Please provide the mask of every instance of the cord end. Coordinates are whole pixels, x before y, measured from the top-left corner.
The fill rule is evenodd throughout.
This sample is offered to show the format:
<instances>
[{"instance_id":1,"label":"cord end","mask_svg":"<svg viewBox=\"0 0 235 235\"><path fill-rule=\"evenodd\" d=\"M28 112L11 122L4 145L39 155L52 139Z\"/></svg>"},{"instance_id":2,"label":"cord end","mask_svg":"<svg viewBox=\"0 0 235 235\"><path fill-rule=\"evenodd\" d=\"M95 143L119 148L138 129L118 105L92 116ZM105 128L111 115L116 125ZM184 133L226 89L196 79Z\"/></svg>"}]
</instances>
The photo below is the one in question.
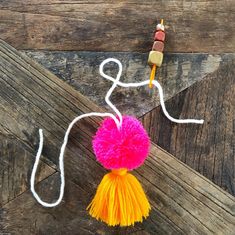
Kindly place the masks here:
<instances>
[{"instance_id":1,"label":"cord end","mask_svg":"<svg viewBox=\"0 0 235 235\"><path fill-rule=\"evenodd\" d=\"M204 122L204 120L202 118L200 121L199 119L199 124L203 124Z\"/></svg>"}]
</instances>

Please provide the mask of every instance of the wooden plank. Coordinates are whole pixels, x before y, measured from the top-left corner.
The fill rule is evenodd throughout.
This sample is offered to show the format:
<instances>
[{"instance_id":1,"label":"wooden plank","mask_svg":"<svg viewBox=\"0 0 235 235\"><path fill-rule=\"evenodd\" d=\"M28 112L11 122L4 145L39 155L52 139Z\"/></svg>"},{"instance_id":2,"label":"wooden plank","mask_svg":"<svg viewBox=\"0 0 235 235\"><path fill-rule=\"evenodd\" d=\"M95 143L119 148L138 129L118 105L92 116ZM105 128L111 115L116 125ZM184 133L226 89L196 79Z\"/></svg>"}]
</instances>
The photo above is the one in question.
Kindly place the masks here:
<instances>
[{"instance_id":1,"label":"wooden plank","mask_svg":"<svg viewBox=\"0 0 235 235\"><path fill-rule=\"evenodd\" d=\"M33 156L34 152L24 143L18 139L13 135L4 130L0 126L0 190L0 207L5 204L12 200L19 195L26 191L28 188L30 177L31 170L34 162ZM48 177L56 171L52 168L46 164L42 162L38 171L36 179L36 182L39 182L44 179ZM7 115L3 115L2 110L0 116L6 118L7 118ZM11 118L7 120L13 124L15 122L11 122ZM2 117L0 122L2 125Z\"/></svg>"},{"instance_id":2,"label":"wooden plank","mask_svg":"<svg viewBox=\"0 0 235 235\"><path fill-rule=\"evenodd\" d=\"M84 206L88 204L90 200L90 195L77 185L67 180L64 200L60 206L53 209L42 208L32 197L30 192L25 193L3 207L4 213L2 219L5 225L5 232L17 234L47 233L54 234L78 231L78 234L138 234L138 231L143 231L148 234L222 234L221 228L225 234L233 234L234 228L234 198L227 194L200 175L194 172L189 168L161 149L153 145L152 147L151 156L146 164L137 171L136 175L141 181L145 187L153 207L149 218L144 223L128 228L118 228L106 227L104 224L90 218ZM59 186L58 175L54 175L41 182L36 188L43 197L45 201L58 196L58 190ZM192 178L188 178L189 173ZM22 221L27 221L27 223L22 223Z\"/></svg>"},{"instance_id":3,"label":"wooden plank","mask_svg":"<svg viewBox=\"0 0 235 235\"><path fill-rule=\"evenodd\" d=\"M150 218L142 224L138 224L133 228L126 229L114 228L109 228L89 217L85 212L85 207L94 195L97 186L106 171L97 163L91 150L90 142L100 120L96 118L90 118L75 127L72 131L65 155L66 189L66 195L62 204L56 208L48 209L39 206L33 198L30 192L24 193L4 206L1 213L2 217L3 231L16 234L29 234L36 233L47 234L48 230L52 234L64 233L68 231L72 234L79 234L81 230L83 234L126 234L130 233L163 234L233 234L235 227L235 199L202 176L179 161L174 157L152 144L151 154L145 164L134 173L142 183L150 200L152 207ZM9 122L7 130L35 151L38 142L37 129L41 126L44 130L45 138L43 154L48 163L57 165L59 148L68 122L75 116L85 112L102 110L52 74L33 62L27 57L19 53L1 40L0 47L0 77L1 81L0 104L0 113L5 113L12 116L12 119L17 119L19 128L12 128ZM55 174L39 184L40 195L46 200L52 200L56 198L59 180L59 176Z\"/></svg>"},{"instance_id":4,"label":"wooden plank","mask_svg":"<svg viewBox=\"0 0 235 235\"><path fill-rule=\"evenodd\" d=\"M224 1L222 5L220 0L210 1L154 1L152 0L147 2L127 0L121 1L70 1L52 0L48 1L36 0L28 0L24 1L16 0L9 0L0 2L0 37L19 49L75 50L104 51L137 51L146 52L151 49L156 22L164 17L167 30L167 36L166 51L171 52L211 52L215 53L224 52L234 52L235 48L235 38L233 21L235 21L235 4L233 0Z\"/></svg>"},{"instance_id":5,"label":"wooden plank","mask_svg":"<svg viewBox=\"0 0 235 235\"><path fill-rule=\"evenodd\" d=\"M29 56L34 59L84 95L100 106L105 107L109 109L104 100L107 91L111 86L110 82L101 77L99 73L99 64L106 58L117 58L123 63L123 75L120 80L127 82L132 82L141 81L149 79L150 69L147 63L147 53L119 52L68 52L28 51L23 51ZM161 82L164 90L165 101L196 82L201 80L207 75L217 70L221 64L235 58L235 53L231 53L215 55L208 54L168 53L164 58L163 66L158 70L156 78ZM119 109L124 113L132 115L141 116L155 108L159 103L158 91L145 86L139 89L129 89L117 88L113 94L112 98ZM106 69L107 73L115 77L117 73L117 65L109 64ZM101 89L93 89L98 86Z\"/></svg>"},{"instance_id":6,"label":"wooden plank","mask_svg":"<svg viewBox=\"0 0 235 235\"><path fill-rule=\"evenodd\" d=\"M205 119L205 124L201 126L199 125L176 125L170 122L163 115L160 107L155 108L150 112L143 116L142 120L153 141L171 153L185 163L205 176L212 181L226 190L233 195L235 195L235 181L234 136L235 99L234 101L235 85L234 78L235 74L234 59L229 60L231 61L223 62L217 71L209 75L202 81L195 84L186 90L177 95L166 103L166 107L171 114L176 117L196 117Z\"/></svg>"}]
</instances>

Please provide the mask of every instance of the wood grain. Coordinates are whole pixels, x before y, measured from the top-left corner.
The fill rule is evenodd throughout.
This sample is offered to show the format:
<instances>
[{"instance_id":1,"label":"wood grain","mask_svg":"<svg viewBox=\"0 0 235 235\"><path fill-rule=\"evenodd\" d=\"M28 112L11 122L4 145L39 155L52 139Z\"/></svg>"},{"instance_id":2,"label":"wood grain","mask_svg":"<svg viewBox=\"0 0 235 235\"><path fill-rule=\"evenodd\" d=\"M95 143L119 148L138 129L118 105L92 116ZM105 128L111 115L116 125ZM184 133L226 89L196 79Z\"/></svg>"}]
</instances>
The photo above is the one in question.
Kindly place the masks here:
<instances>
[{"instance_id":1,"label":"wood grain","mask_svg":"<svg viewBox=\"0 0 235 235\"><path fill-rule=\"evenodd\" d=\"M18 139L13 135L6 132L2 133L0 130L0 193L0 207L13 199L24 192L28 189L31 171L34 161L33 155L33 151L24 143ZM42 162L38 171L36 179L36 182L40 182L42 180L46 178L55 172L55 170ZM3 117L2 110L0 116ZM11 123L11 118L7 120ZM2 117L0 119L2 122Z\"/></svg>"},{"instance_id":2,"label":"wood grain","mask_svg":"<svg viewBox=\"0 0 235 235\"><path fill-rule=\"evenodd\" d=\"M86 206L93 196L98 184L106 171L96 162L90 146L91 139L100 121L98 118L89 118L72 129L65 156L66 188L66 195L62 204L56 208L46 209L38 205L29 192L24 193L4 206L1 211L1 223L3 227L2 231L15 234L49 234L56 234L60 233L69 234L171 234L233 234L235 227L234 217L235 213L235 199L205 178L152 143L151 154L145 164L134 173L141 182L150 200L152 207L150 218L143 223L127 229L115 228L109 228L87 216L85 210ZM100 108L74 90L68 85L24 55L18 52L5 43L1 41L0 46L0 77L1 81L0 104L0 113L5 113L17 121L19 128L15 128L8 124L7 131L18 138L34 151L36 150L38 141L37 130L40 127L44 129L45 139L43 153L44 159L48 164L57 165L59 148L66 128L70 120L80 113L101 110ZM59 181L58 173L40 182L37 187L44 200L52 201L56 199Z\"/></svg>"},{"instance_id":3,"label":"wood grain","mask_svg":"<svg viewBox=\"0 0 235 235\"><path fill-rule=\"evenodd\" d=\"M147 2L127 0L123 1L84 1L52 0L48 1L36 0L9 0L0 2L0 37L19 49L73 50L104 51L137 51L146 52L150 50L153 42L153 34L156 24L161 18L165 19L167 34L166 52L211 52L215 53L234 52L235 48L235 36L233 23L235 20L235 2L232 0L224 1L223 4L219 0L209 1L202 0L198 1L156 1L152 0Z\"/></svg>"},{"instance_id":4,"label":"wood grain","mask_svg":"<svg viewBox=\"0 0 235 235\"><path fill-rule=\"evenodd\" d=\"M235 226L234 221L234 217L235 213L234 208L235 203L234 198L230 196L214 185L208 180L193 171L170 155L154 145L152 145L151 156L144 166L139 169L135 174L140 179L146 190L152 205L152 210L149 218L142 224L127 228L117 228L107 227L104 224L90 218L85 209L90 200L90 194L76 184L67 179L65 194L63 202L60 206L52 209L43 208L33 199L31 193L27 192L23 194L3 207L3 219L5 226L5 232L9 232L15 234L49 234L58 234L58 231L65 234L168 234L223 234L232 234ZM59 186L58 175L53 175L37 185L37 190L44 199L49 201L58 196L58 190ZM27 223L22 223L22 221L27 221ZM190 180L188 174L192 177Z\"/></svg>"},{"instance_id":5,"label":"wood grain","mask_svg":"<svg viewBox=\"0 0 235 235\"><path fill-rule=\"evenodd\" d=\"M235 169L234 138L235 108L235 102L234 98L235 88L234 75L235 77L234 58L229 61L223 62L217 71L209 75L204 79L177 95L166 103L167 110L176 118L196 117L205 119L205 124L201 126L199 125L177 125L170 122L163 116L160 106L143 116L142 120L153 141L171 153L185 163L205 176L212 181L226 190L233 195L235 195L235 179L234 175Z\"/></svg>"},{"instance_id":6,"label":"wood grain","mask_svg":"<svg viewBox=\"0 0 235 235\"><path fill-rule=\"evenodd\" d=\"M127 82L135 82L149 79L150 73L150 69L147 62L148 53L118 52L63 52L33 51L23 51L29 56L41 64L84 95L100 106L109 109L105 102L104 98L111 85L111 83L100 76L99 71L99 65L105 59L110 57L119 59L123 65L123 73L121 80ZM196 82L201 80L207 75L217 70L221 64L235 58L235 53L221 54L217 55L205 54L169 53L165 55L162 67L158 70L156 78L160 81L164 90L165 101ZM119 108L121 112L139 117L159 105L158 89L151 89L147 86L140 88L132 88L128 89L122 88L116 88L112 95L112 99L115 104ZM106 66L106 73L115 77L117 73L117 66L111 63Z\"/></svg>"}]
</instances>

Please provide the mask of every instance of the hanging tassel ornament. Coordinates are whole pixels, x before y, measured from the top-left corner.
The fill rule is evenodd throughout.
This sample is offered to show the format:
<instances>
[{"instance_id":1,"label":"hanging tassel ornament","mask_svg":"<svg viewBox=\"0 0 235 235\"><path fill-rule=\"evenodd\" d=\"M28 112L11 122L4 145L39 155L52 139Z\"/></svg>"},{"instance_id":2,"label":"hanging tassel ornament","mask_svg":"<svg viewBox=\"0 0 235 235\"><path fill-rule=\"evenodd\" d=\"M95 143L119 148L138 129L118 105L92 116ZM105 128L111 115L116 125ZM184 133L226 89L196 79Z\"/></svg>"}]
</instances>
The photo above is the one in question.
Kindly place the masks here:
<instances>
[{"instance_id":1,"label":"hanging tassel ornament","mask_svg":"<svg viewBox=\"0 0 235 235\"><path fill-rule=\"evenodd\" d=\"M110 226L120 225L121 226L125 226L134 225L135 222L141 222L149 215L150 205L142 187L136 177L127 171L132 170L140 166L148 155L150 143L148 135L140 122L136 118L128 116L123 116L122 126L118 129L113 119L111 118L106 118L98 130L93 140L93 148L98 161L107 169L111 169L111 172L104 176L97 190L95 197L87 208L91 216L106 223Z\"/></svg>"},{"instance_id":2,"label":"hanging tassel ornament","mask_svg":"<svg viewBox=\"0 0 235 235\"><path fill-rule=\"evenodd\" d=\"M148 63L152 68L150 79L145 81L130 83L121 82L120 79L122 72L122 65L119 60L112 58L105 59L100 65L99 71L102 77L113 83L105 96L105 100L107 104L116 114L105 112L93 112L81 114L73 119L69 124L65 133L59 156L59 169L61 182L60 187L59 196L56 201L50 203L43 201L35 190L35 178L43 148L43 144L44 138L42 129L39 129L39 144L30 180L30 188L33 195L38 202L45 207L54 207L59 205L63 199L65 187L64 155L70 132L75 124L82 119L90 117L105 117L105 118L95 135L92 143L94 152L98 161L107 169L111 171L104 176L92 201L87 208L91 216L106 223L110 226L118 225L123 226L133 225L137 222L142 222L144 218L148 217L150 210L150 205L142 187L136 177L128 172L139 167L144 161L148 155L150 146L150 140L145 130L140 122L135 117L127 116L123 116L120 112L110 100L110 96L117 86L125 88L134 88L149 85L149 87L155 86L158 90L162 111L169 120L176 123L190 123L203 124L204 120L192 119L177 119L171 116L167 111L164 101L163 89L158 81L154 80L156 68L161 66L163 57L163 50L165 37L163 19L157 26L157 30L155 34L155 41L152 50L149 55ZM116 79L104 73L104 66L110 62L115 63L119 68Z\"/></svg>"}]
</instances>

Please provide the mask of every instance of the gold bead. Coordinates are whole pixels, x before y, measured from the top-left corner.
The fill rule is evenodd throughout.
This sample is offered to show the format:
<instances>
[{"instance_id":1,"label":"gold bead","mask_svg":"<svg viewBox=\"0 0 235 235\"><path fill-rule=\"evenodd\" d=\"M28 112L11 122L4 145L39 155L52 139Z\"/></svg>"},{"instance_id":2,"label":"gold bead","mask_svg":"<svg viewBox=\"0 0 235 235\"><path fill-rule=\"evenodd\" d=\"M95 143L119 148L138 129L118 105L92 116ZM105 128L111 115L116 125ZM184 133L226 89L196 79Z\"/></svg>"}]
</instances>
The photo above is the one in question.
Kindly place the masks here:
<instances>
[{"instance_id":1,"label":"gold bead","mask_svg":"<svg viewBox=\"0 0 235 235\"><path fill-rule=\"evenodd\" d=\"M150 51L148 59L148 64L151 65L156 64L157 67L160 67L162 63L163 59L163 53L158 51Z\"/></svg>"}]
</instances>

